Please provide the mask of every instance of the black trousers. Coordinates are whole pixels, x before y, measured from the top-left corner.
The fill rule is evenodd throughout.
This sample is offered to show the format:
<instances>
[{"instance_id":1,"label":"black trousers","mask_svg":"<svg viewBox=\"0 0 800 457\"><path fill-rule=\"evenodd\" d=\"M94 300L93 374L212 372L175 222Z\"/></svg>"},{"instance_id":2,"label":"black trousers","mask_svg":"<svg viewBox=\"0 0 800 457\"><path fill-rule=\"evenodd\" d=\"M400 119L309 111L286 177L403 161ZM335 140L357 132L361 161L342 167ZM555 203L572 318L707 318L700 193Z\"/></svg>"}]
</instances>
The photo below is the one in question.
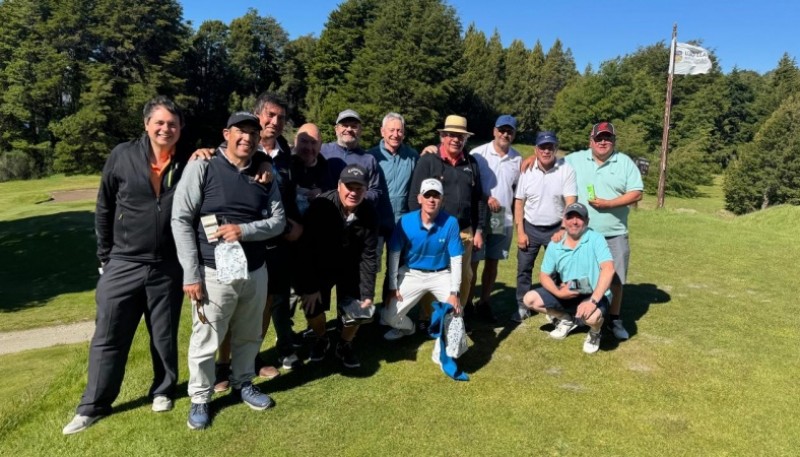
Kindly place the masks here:
<instances>
[{"instance_id":1,"label":"black trousers","mask_svg":"<svg viewBox=\"0 0 800 457\"><path fill-rule=\"evenodd\" d=\"M174 397L178 374L178 359L177 338L183 294L182 287L182 270L177 261L151 264L124 261L112 259L104 267L104 272L99 279L96 291L97 312L95 333L90 344L88 376L88 382L77 410L78 414L92 416L109 414L113 403L119 394L131 345L137 328L143 314L150 337L150 348L153 370L153 380L148 394Z\"/></svg>"},{"instance_id":2,"label":"black trousers","mask_svg":"<svg viewBox=\"0 0 800 457\"><path fill-rule=\"evenodd\" d=\"M524 249L518 249L517 256L518 261L517 268L517 286L516 293L517 303L519 307L524 307L523 302L524 295L531 290L532 280L532 270L540 249L542 247L546 248L549 243L551 238L560 228L560 222L551 226L535 226L524 220L524 231L528 238L528 246Z\"/></svg>"}]
</instances>

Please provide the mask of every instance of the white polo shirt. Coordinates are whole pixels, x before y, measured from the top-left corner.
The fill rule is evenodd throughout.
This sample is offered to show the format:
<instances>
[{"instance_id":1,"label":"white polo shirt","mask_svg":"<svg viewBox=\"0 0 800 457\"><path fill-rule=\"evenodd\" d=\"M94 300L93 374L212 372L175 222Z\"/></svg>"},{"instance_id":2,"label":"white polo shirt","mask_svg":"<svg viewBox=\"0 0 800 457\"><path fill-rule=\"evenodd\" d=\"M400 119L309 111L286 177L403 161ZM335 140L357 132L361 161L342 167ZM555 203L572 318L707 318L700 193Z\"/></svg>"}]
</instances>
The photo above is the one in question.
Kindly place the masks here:
<instances>
[{"instance_id":1,"label":"white polo shirt","mask_svg":"<svg viewBox=\"0 0 800 457\"><path fill-rule=\"evenodd\" d=\"M574 169L562 159L557 159L554 165L549 171L545 172L539 168L538 159L533 166L520 176L515 198L524 201L523 217L529 224L540 226L551 226L561 222L565 205L565 196L577 196L576 175Z\"/></svg>"},{"instance_id":2,"label":"white polo shirt","mask_svg":"<svg viewBox=\"0 0 800 457\"><path fill-rule=\"evenodd\" d=\"M502 157L495 149L492 141L473 149L471 153L478 163L482 186L484 195L495 197L505 209L506 226L513 226L513 217L512 213L514 200L514 194L520 175L521 156L512 146L507 153Z\"/></svg>"}]
</instances>

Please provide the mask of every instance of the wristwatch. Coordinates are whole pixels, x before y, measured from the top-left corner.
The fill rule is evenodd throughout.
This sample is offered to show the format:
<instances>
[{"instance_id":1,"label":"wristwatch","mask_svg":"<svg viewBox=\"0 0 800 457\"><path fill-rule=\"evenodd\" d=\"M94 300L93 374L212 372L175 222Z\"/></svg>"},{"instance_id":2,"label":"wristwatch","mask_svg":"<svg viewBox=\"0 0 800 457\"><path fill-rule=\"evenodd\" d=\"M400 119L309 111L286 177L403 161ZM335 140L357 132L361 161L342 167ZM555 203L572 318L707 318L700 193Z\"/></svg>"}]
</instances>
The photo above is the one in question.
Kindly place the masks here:
<instances>
[{"instance_id":1,"label":"wristwatch","mask_svg":"<svg viewBox=\"0 0 800 457\"><path fill-rule=\"evenodd\" d=\"M590 302L594 304L596 306L598 306L598 301L596 300L592 297L591 299L590 297Z\"/></svg>"},{"instance_id":2,"label":"wristwatch","mask_svg":"<svg viewBox=\"0 0 800 457\"><path fill-rule=\"evenodd\" d=\"M451 290L450 295L455 295L453 296L459 297L460 295L459 291L452 291Z\"/></svg>"}]
</instances>

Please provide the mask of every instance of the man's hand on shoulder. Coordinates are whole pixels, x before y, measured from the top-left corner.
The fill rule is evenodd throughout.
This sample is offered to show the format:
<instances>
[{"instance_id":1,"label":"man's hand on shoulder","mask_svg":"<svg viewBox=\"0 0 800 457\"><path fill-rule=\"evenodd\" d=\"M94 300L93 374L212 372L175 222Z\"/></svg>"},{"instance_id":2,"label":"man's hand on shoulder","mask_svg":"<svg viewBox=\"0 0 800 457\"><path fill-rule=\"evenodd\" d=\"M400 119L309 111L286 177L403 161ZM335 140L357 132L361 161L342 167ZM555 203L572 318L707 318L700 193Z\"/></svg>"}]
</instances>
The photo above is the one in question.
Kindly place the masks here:
<instances>
[{"instance_id":1,"label":"man's hand on shoulder","mask_svg":"<svg viewBox=\"0 0 800 457\"><path fill-rule=\"evenodd\" d=\"M522 161L520 165L520 171L523 173L529 170L534 166L536 159L535 155L531 155L523 160Z\"/></svg>"},{"instance_id":2,"label":"man's hand on shoulder","mask_svg":"<svg viewBox=\"0 0 800 457\"><path fill-rule=\"evenodd\" d=\"M190 157L190 161L195 160L209 160L213 157L215 153L215 149L211 148L200 148L195 151Z\"/></svg>"},{"instance_id":3,"label":"man's hand on shoulder","mask_svg":"<svg viewBox=\"0 0 800 457\"><path fill-rule=\"evenodd\" d=\"M434 145L427 145L420 153L420 155L429 154L434 154L438 153L439 149L438 146Z\"/></svg>"}]
</instances>

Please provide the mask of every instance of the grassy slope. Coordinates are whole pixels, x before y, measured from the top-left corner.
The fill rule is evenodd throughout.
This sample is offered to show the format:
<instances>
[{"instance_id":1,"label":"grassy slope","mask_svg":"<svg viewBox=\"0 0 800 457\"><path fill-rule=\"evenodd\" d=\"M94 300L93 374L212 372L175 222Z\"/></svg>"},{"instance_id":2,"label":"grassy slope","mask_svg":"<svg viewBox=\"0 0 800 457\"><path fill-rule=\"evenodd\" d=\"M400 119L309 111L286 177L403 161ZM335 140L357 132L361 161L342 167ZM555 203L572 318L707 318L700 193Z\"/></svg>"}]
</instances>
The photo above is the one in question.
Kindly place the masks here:
<instances>
[{"instance_id":1,"label":"grassy slope","mask_svg":"<svg viewBox=\"0 0 800 457\"><path fill-rule=\"evenodd\" d=\"M581 354L582 332L559 342L548 339L537 316L518 327L478 326L472 337L478 342L462 360L472 379L467 384L448 381L428 359L432 343L419 337L392 344L381 341L377 330L364 328L358 342L364 365L360 377L343 376L334 361L261 384L279 402L276 409L259 414L241 405L228 406L225 395L214 404L221 409L211 430L194 434L184 426L189 401L183 396L172 413L155 415L144 398L150 377L146 332L138 335L115 415L76 437L62 437L59 430L70 417L85 383L86 357L85 344L0 357L9 382L0 395L0 455L189 455L193 454L352 455L523 455L794 455L800 440L800 426L795 418L800 402L794 378L800 370L797 354L799 319L790 306L795 293L785 279L792 276L800 250L795 239L800 207L780 207L736 219L722 212L718 189L710 187L704 200L667 199L667 211L652 211L653 199L649 196L631 216L632 269L623 312L633 339L619 344L605 337L599 355ZM514 309L510 289L500 290L495 306L505 314ZM513 287L515 260L502 263L500 282ZM189 337L189 318L185 313L180 334L183 361ZM184 364L180 392L186 392Z\"/></svg>"},{"instance_id":2,"label":"grassy slope","mask_svg":"<svg viewBox=\"0 0 800 457\"><path fill-rule=\"evenodd\" d=\"M5 331L86 320L94 317L93 292L97 278L93 221L94 201L90 200L58 203L49 201L51 192L63 190L98 188L99 176L83 176L73 177L55 176L44 180L0 183L0 250L3 254L0 264L0 289L3 293L3 299L0 303L0 331Z\"/></svg>"}]
</instances>

